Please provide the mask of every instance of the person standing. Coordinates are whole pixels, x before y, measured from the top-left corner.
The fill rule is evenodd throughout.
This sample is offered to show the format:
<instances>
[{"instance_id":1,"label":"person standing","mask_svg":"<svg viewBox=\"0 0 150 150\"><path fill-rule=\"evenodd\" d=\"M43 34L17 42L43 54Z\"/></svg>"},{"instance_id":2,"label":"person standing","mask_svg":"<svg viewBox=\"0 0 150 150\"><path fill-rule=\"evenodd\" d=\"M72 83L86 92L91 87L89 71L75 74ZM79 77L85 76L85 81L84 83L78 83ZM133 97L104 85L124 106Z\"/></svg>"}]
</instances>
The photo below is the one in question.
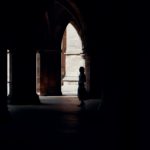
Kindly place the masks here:
<instances>
[{"instance_id":1,"label":"person standing","mask_svg":"<svg viewBox=\"0 0 150 150\"><path fill-rule=\"evenodd\" d=\"M84 106L85 102L84 104L84 101L86 97L86 91L85 87L86 77L84 71L85 73L85 71L84 67L80 67L79 69L80 75L79 73L78 87L78 97L80 102L81 102L79 106Z\"/></svg>"}]
</instances>

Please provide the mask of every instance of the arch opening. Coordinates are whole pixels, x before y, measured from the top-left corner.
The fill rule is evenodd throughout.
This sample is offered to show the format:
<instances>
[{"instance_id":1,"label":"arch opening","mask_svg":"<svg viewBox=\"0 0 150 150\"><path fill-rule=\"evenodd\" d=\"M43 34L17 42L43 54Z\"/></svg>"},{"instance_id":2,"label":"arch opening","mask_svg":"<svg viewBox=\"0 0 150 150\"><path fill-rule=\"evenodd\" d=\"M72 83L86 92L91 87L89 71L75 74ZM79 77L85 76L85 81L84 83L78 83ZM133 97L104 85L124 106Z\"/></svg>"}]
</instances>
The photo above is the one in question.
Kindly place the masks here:
<instances>
[{"instance_id":1,"label":"arch opening","mask_svg":"<svg viewBox=\"0 0 150 150\"><path fill-rule=\"evenodd\" d=\"M71 24L73 23L69 23L67 26L62 39L61 48L62 51L61 56L61 81L62 86L61 87L62 95L77 95L78 81L79 71L79 67L81 66L85 67L85 61L83 57L82 42L80 37L77 31L73 25Z\"/></svg>"}]
</instances>

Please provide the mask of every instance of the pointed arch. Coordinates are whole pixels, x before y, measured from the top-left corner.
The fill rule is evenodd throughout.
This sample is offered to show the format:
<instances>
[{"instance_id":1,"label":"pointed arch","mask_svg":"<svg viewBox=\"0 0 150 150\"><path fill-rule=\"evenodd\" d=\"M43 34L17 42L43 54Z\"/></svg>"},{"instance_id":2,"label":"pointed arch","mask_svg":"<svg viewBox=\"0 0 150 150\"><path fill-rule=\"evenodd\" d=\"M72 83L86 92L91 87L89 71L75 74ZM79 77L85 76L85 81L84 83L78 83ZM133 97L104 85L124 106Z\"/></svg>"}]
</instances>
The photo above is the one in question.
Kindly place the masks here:
<instances>
[{"instance_id":1,"label":"pointed arch","mask_svg":"<svg viewBox=\"0 0 150 150\"><path fill-rule=\"evenodd\" d=\"M82 56L83 52L82 47L82 42L80 36L77 31L73 24L70 22L67 26L65 31L64 34L62 41L62 59L61 63L62 81L62 93L66 95L71 95L69 94L77 95L78 82L79 70L80 66L84 66L85 68L85 61Z\"/></svg>"}]
</instances>

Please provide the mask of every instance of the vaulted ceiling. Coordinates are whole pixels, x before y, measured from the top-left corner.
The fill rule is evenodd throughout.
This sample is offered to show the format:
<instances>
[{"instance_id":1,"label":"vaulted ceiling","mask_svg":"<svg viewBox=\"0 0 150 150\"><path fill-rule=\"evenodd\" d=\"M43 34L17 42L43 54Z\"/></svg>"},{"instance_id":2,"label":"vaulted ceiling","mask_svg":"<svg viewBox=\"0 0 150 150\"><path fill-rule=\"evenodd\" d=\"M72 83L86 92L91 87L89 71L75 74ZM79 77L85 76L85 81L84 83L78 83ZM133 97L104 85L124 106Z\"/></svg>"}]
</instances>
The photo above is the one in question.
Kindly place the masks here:
<instances>
[{"instance_id":1,"label":"vaulted ceiling","mask_svg":"<svg viewBox=\"0 0 150 150\"><path fill-rule=\"evenodd\" d=\"M5 43L5 46L11 47L22 46L20 45L26 46L30 44L34 47L43 48L60 46L61 41L63 34L64 31L68 23L70 22L74 25L77 30L83 41L85 41L86 27L84 17L81 13L80 7L83 6L78 4L82 4L77 0L43 0L32 4L25 1L21 1L16 3L14 2L5 5L6 10L3 14L2 25L3 25L2 32L1 36L3 40L3 43Z\"/></svg>"}]
</instances>

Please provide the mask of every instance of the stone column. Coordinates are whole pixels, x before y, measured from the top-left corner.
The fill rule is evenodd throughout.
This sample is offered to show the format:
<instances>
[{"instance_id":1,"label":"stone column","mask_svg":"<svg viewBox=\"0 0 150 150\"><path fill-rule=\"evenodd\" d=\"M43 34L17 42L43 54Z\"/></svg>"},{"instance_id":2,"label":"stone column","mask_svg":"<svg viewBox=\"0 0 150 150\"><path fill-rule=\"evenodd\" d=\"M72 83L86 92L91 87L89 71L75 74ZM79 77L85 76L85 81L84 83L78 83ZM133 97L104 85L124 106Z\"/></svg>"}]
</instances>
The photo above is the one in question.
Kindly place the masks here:
<instances>
[{"instance_id":1,"label":"stone column","mask_svg":"<svg viewBox=\"0 0 150 150\"><path fill-rule=\"evenodd\" d=\"M62 95L61 92L61 51L59 50L41 50L40 53L40 59L41 57L40 64L41 64L40 69L41 69L40 74L40 91L41 95Z\"/></svg>"},{"instance_id":2,"label":"stone column","mask_svg":"<svg viewBox=\"0 0 150 150\"><path fill-rule=\"evenodd\" d=\"M86 81L86 87L87 91L89 94L90 96L90 64L91 66L90 62L91 60L90 59L90 55L86 53L85 53L83 57L85 60L85 67Z\"/></svg>"},{"instance_id":3,"label":"stone column","mask_svg":"<svg viewBox=\"0 0 150 150\"><path fill-rule=\"evenodd\" d=\"M40 54L38 50L36 53L36 91L39 96L40 94Z\"/></svg>"},{"instance_id":4,"label":"stone column","mask_svg":"<svg viewBox=\"0 0 150 150\"><path fill-rule=\"evenodd\" d=\"M66 72L66 55L65 57L66 49L66 41L67 43L66 36L66 31L65 29L64 33L61 45L61 78L62 80L65 76ZM63 79L62 81L62 86L63 84Z\"/></svg>"},{"instance_id":5,"label":"stone column","mask_svg":"<svg viewBox=\"0 0 150 150\"><path fill-rule=\"evenodd\" d=\"M9 115L7 105L7 50L5 49L0 49L0 122L3 121L7 120Z\"/></svg>"},{"instance_id":6,"label":"stone column","mask_svg":"<svg viewBox=\"0 0 150 150\"><path fill-rule=\"evenodd\" d=\"M12 52L11 57L12 55L12 85L11 98L10 103L13 104L39 104L39 98L37 94L36 93L36 52L31 48L26 48L28 49L23 48L21 49L13 49Z\"/></svg>"}]
</instances>

